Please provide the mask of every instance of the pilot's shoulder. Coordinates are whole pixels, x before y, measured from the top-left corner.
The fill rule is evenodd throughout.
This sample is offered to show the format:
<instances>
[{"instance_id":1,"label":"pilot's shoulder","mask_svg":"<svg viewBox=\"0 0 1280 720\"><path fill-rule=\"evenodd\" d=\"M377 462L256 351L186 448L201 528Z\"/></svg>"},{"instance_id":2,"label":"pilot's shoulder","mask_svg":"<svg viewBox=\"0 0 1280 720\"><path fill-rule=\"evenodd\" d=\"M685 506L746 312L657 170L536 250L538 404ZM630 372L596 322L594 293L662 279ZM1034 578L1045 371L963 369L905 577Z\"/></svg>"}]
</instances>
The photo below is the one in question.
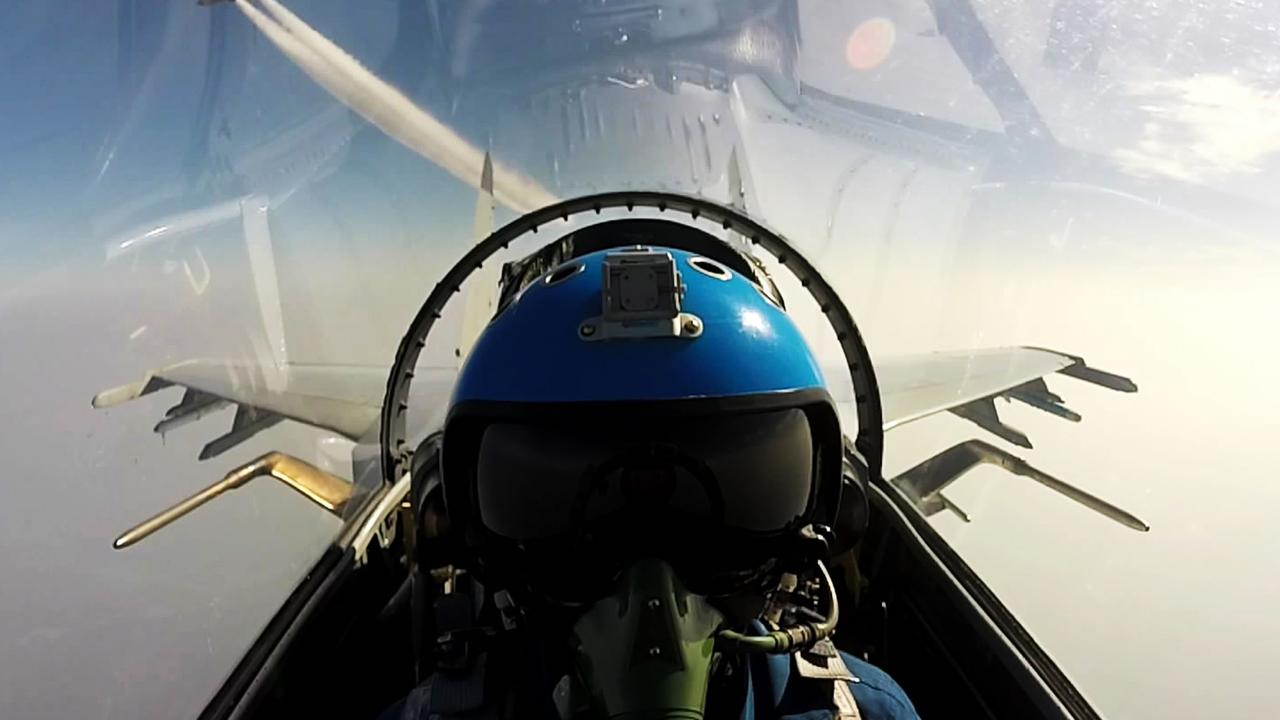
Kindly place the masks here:
<instances>
[{"instance_id":1,"label":"pilot's shoulder","mask_svg":"<svg viewBox=\"0 0 1280 720\"><path fill-rule=\"evenodd\" d=\"M903 689L884 671L868 662L847 653L841 652L842 659L857 681L850 684L861 715L866 720L918 720L919 716Z\"/></svg>"},{"instance_id":2,"label":"pilot's shoulder","mask_svg":"<svg viewBox=\"0 0 1280 720\"><path fill-rule=\"evenodd\" d=\"M415 688L404 698L386 709L379 715L377 720L426 720L429 716L432 678L428 678L425 682Z\"/></svg>"}]
</instances>

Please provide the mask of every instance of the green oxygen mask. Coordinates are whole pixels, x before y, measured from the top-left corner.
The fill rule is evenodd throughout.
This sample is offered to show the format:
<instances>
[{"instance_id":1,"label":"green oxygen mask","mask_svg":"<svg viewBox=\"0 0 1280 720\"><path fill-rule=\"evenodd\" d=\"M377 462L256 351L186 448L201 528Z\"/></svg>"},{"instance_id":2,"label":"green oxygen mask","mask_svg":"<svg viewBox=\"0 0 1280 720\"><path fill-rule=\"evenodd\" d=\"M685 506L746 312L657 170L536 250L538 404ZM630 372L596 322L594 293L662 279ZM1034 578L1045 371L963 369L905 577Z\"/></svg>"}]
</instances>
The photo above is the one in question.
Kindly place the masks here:
<instances>
[{"instance_id":1,"label":"green oxygen mask","mask_svg":"<svg viewBox=\"0 0 1280 720\"><path fill-rule=\"evenodd\" d=\"M621 576L617 592L598 601L574 624L571 639L574 670L561 714L574 717L587 716L613 720L699 720L703 719L716 633L724 618L703 597L686 591L668 564L654 558L636 562Z\"/></svg>"}]
</instances>

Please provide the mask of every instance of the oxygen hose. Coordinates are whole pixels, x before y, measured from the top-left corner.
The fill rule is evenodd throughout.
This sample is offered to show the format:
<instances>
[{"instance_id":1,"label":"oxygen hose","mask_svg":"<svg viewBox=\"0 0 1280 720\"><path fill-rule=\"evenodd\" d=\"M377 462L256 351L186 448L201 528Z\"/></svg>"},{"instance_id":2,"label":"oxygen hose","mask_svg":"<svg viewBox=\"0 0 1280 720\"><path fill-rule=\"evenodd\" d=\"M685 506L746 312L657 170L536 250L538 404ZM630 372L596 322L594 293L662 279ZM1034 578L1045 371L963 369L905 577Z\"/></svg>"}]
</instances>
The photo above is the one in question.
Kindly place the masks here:
<instances>
[{"instance_id":1,"label":"oxygen hose","mask_svg":"<svg viewBox=\"0 0 1280 720\"><path fill-rule=\"evenodd\" d=\"M833 581L826 567L821 561L817 561L817 565L828 593L828 612L825 619L816 623L803 623L757 636L747 635L737 631L725 629L718 632L716 636L717 645L726 651L756 654L783 654L810 647L834 634L839 618L839 606Z\"/></svg>"}]
</instances>

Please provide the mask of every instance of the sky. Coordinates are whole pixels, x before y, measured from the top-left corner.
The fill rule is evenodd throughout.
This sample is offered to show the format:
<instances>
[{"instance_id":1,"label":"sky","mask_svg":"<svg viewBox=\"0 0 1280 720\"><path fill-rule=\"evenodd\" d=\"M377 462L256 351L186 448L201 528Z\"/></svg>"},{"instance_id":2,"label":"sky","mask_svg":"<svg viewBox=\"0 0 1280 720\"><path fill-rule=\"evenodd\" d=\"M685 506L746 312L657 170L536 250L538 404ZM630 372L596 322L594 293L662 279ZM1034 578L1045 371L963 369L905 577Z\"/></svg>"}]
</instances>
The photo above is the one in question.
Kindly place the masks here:
<instances>
[{"instance_id":1,"label":"sky","mask_svg":"<svg viewBox=\"0 0 1280 720\"><path fill-rule=\"evenodd\" d=\"M1268 329L1279 306L1275 142L1276 62L1250 33L1272 21L1263 8L1224 24L1225 46L1195 40L1210 4L1177 3L1144 30L1129 3L1095 3L1113 20L1096 73L1062 72L1043 63L1048 4L985 1L976 6L1058 139L1104 160L1123 177L1067 169L1037 156L1002 157L980 141L960 146L810 100L786 107L766 80L743 75L724 93L685 83L673 94L638 86L629 75L577 95L547 91L519 101L482 89L450 97L440 62L455 70L484 56L435 59L405 30L416 3L295 0L289 7L463 138L562 197L621 187L664 187L728 200L727 159L735 147L746 170L747 208L797 242L832 280L858 319L873 355L1027 344L1065 351L1137 381L1138 394L1117 394L1062 376L1048 382L1084 420L1076 425L1017 405L1000 405L1001 415L1035 442L1025 459L1140 516L1153 530L1139 535L1019 478L983 467L947 491L973 522L939 514L933 523L1006 603L1105 717L1198 717L1203 686L1232 688L1213 700L1223 717L1267 716L1270 668L1280 664L1277 618L1280 547L1269 527L1280 489L1264 473L1277 464L1274 368L1280 343ZM471 241L474 189L364 120L299 71L233 7L94 3L70 12L54 3L16 2L0 8L0 249L0 453L10 465L0 528L0 662L0 717L170 718L195 715L341 524L282 487L261 484L234 492L126 552L109 548L119 531L258 454L274 448L341 467L344 443L287 422L215 460L196 462L200 446L230 427L229 410L162 437L149 429L180 396L174 389L105 411L88 406L93 394L183 358L261 359L271 352L238 214L180 235L181 219L248 198L265 199L289 354L296 361L386 365L407 322L437 278ZM997 132L999 116L941 40L923 4L873 2L840 11L827 0L803 0L800 69L807 83L828 93ZM885 473L899 472L979 430L946 414L889 434ZM795 313L825 359L835 351L801 301Z\"/></svg>"}]
</instances>

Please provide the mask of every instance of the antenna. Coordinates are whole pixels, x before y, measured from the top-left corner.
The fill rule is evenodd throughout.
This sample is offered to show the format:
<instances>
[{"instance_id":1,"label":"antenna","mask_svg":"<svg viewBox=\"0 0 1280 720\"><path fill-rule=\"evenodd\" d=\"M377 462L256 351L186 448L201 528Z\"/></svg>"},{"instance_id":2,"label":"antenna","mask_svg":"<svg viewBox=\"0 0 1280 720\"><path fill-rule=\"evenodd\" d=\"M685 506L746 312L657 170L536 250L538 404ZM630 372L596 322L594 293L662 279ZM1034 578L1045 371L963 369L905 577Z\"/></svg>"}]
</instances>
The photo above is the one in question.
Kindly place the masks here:
<instances>
[{"instance_id":1,"label":"antenna","mask_svg":"<svg viewBox=\"0 0 1280 720\"><path fill-rule=\"evenodd\" d=\"M743 177L738 156L738 148L736 144L731 151L728 163L729 206L746 214L746 195L743 182ZM752 249L749 243L738 232L730 231L727 235L727 242L741 252L750 254Z\"/></svg>"}]
</instances>

